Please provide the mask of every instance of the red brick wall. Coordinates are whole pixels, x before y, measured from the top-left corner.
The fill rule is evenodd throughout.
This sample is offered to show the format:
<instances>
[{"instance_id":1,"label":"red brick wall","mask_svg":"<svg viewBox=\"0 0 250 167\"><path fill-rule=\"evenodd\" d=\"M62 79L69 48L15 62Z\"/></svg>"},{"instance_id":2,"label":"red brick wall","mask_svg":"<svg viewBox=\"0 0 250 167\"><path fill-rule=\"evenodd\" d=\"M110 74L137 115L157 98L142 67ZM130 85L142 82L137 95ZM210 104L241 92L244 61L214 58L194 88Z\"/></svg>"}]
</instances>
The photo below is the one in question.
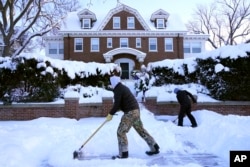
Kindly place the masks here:
<instances>
[{"instance_id":1,"label":"red brick wall","mask_svg":"<svg viewBox=\"0 0 250 167\"><path fill-rule=\"evenodd\" d=\"M30 120L35 119L41 117L49 117L58 118L63 117L68 118L77 119L88 117L99 117L106 116L107 114L110 110L113 104L113 99L111 98L103 98L103 103L85 104L79 104L79 99L77 98L65 98L65 104L13 104L8 106L4 105L0 105L0 120Z\"/></svg>"},{"instance_id":2,"label":"red brick wall","mask_svg":"<svg viewBox=\"0 0 250 167\"><path fill-rule=\"evenodd\" d=\"M228 101L224 102L207 102L195 104L192 107L192 111L196 110L200 110L204 109L214 111L221 114L225 115L232 114L238 115L249 116L250 114L250 102ZM177 115L179 111L179 104L176 102L157 102L157 98L155 97L149 97L151 98L146 98L146 100L145 104L146 108L157 115Z\"/></svg>"},{"instance_id":3,"label":"red brick wall","mask_svg":"<svg viewBox=\"0 0 250 167\"><path fill-rule=\"evenodd\" d=\"M65 100L65 104L15 104L8 106L0 105L0 120L30 120L35 119L41 117L47 117L58 118L62 117L75 119L79 120L80 118L91 117L105 117L108 113L112 107L113 103L113 98L103 98L103 103L79 104L79 98L70 98ZM198 103L193 106L192 110L200 110L204 109L214 111L224 115L231 114L249 116L250 114L250 102L220 102L216 103ZM176 102L164 102L158 103L155 97L147 98L145 104L144 102L145 107L156 115L177 115L179 110L179 104Z\"/></svg>"}]
</instances>

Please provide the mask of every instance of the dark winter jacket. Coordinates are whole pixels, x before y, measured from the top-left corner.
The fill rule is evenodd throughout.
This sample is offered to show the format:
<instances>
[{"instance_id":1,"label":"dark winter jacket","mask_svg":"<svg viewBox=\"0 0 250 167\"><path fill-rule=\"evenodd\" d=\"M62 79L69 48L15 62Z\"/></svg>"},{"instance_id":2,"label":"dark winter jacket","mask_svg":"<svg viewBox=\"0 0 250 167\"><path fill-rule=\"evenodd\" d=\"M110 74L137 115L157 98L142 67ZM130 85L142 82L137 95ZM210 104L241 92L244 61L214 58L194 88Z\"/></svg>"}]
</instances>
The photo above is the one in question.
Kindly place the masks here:
<instances>
[{"instance_id":1,"label":"dark winter jacket","mask_svg":"<svg viewBox=\"0 0 250 167\"><path fill-rule=\"evenodd\" d=\"M179 90L177 93L177 99L181 106L190 106L191 104L190 98L192 99L193 103L197 103L196 99L195 99L191 93L185 90Z\"/></svg>"},{"instance_id":2,"label":"dark winter jacket","mask_svg":"<svg viewBox=\"0 0 250 167\"><path fill-rule=\"evenodd\" d=\"M118 83L115 87L113 91L114 93L114 104L110 112L108 112L112 115L113 115L118 111L120 110L126 113L132 110L139 109L139 105L138 105L137 101L134 96L129 89L129 88L122 84L123 83Z\"/></svg>"}]
</instances>

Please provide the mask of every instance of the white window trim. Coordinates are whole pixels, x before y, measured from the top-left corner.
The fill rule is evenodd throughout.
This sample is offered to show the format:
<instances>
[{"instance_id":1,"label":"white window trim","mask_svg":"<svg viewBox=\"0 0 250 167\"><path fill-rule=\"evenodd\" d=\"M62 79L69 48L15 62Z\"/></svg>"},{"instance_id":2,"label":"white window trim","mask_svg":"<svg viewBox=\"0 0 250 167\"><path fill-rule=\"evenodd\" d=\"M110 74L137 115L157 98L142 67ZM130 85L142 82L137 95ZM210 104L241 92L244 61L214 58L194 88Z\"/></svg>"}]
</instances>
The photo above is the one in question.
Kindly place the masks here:
<instances>
[{"instance_id":1,"label":"white window trim","mask_svg":"<svg viewBox=\"0 0 250 167\"><path fill-rule=\"evenodd\" d=\"M63 42L49 42L48 45L48 54L51 55L63 55L64 54L63 50L64 50ZM56 50L56 53L50 53L50 49L52 49ZM52 44L56 47L54 48L50 48L51 43ZM60 53L60 50L62 49L62 53ZM61 44L62 48L60 47Z\"/></svg>"},{"instance_id":2,"label":"white window trim","mask_svg":"<svg viewBox=\"0 0 250 167\"><path fill-rule=\"evenodd\" d=\"M197 53L201 53L202 51L202 43L200 42L192 42L191 45L191 52L197 54ZM201 51L199 52L193 52L193 49L198 49ZM199 47L196 46L200 45L199 46ZM199 45L196 45L197 44Z\"/></svg>"},{"instance_id":3,"label":"white window trim","mask_svg":"<svg viewBox=\"0 0 250 167\"><path fill-rule=\"evenodd\" d=\"M157 29L164 29L165 27L164 19L156 19L156 24L157 22L156 26L157 24ZM160 26L161 25L163 26Z\"/></svg>"},{"instance_id":4,"label":"white window trim","mask_svg":"<svg viewBox=\"0 0 250 167\"><path fill-rule=\"evenodd\" d=\"M129 47L129 43L128 38L120 38L120 48L125 48ZM126 47L122 47L122 42L125 41L126 41L126 45L128 45Z\"/></svg>"},{"instance_id":5,"label":"white window trim","mask_svg":"<svg viewBox=\"0 0 250 167\"><path fill-rule=\"evenodd\" d=\"M121 27L120 17L113 17L113 29L120 29L121 28L120 25ZM119 24L117 27L116 24ZM116 22L117 21L119 22Z\"/></svg>"},{"instance_id":6,"label":"white window trim","mask_svg":"<svg viewBox=\"0 0 250 167\"><path fill-rule=\"evenodd\" d=\"M113 47L113 43L112 38L107 38L107 48L112 48ZM109 44L110 42L110 46Z\"/></svg>"},{"instance_id":7,"label":"white window trim","mask_svg":"<svg viewBox=\"0 0 250 167\"><path fill-rule=\"evenodd\" d=\"M136 48L141 48L141 38L136 38ZM140 45L137 45L138 44Z\"/></svg>"},{"instance_id":8,"label":"white window trim","mask_svg":"<svg viewBox=\"0 0 250 167\"><path fill-rule=\"evenodd\" d=\"M83 52L83 38L74 38L74 52ZM80 40L81 41L82 49L81 50L77 50L76 47L77 42L76 44L77 40Z\"/></svg>"},{"instance_id":9,"label":"white window trim","mask_svg":"<svg viewBox=\"0 0 250 167\"><path fill-rule=\"evenodd\" d=\"M157 42L157 38L149 38L149 51L152 52L157 52L158 50ZM151 50L150 46L152 41L153 39L155 41L156 49L155 50Z\"/></svg>"},{"instance_id":10,"label":"white window trim","mask_svg":"<svg viewBox=\"0 0 250 167\"><path fill-rule=\"evenodd\" d=\"M82 28L85 29L90 29L91 27L91 20L89 19L83 19L82 22ZM88 27L85 27L85 26L84 22L87 21L88 23Z\"/></svg>"},{"instance_id":11,"label":"white window trim","mask_svg":"<svg viewBox=\"0 0 250 167\"><path fill-rule=\"evenodd\" d=\"M55 42L49 42L48 45L48 54L51 55L57 55L59 53L58 48L58 44ZM56 53L52 53L49 51L54 50L56 51ZM52 46L54 47L51 47Z\"/></svg>"},{"instance_id":12,"label":"white window trim","mask_svg":"<svg viewBox=\"0 0 250 167\"><path fill-rule=\"evenodd\" d=\"M165 38L164 40L164 44L165 52L173 52L173 38ZM166 47L167 43L167 40L170 40L171 42L171 49L168 50Z\"/></svg>"},{"instance_id":13,"label":"white window trim","mask_svg":"<svg viewBox=\"0 0 250 167\"><path fill-rule=\"evenodd\" d=\"M63 55L64 53L64 44L65 43L62 42L58 43L58 53L59 55ZM62 53L60 53L60 50L62 49ZM61 43L62 48L60 46Z\"/></svg>"},{"instance_id":14,"label":"white window trim","mask_svg":"<svg viewBox=\"0 0 250 167\"><path fill-rule=\"evenodd\" d=\"M99 52L100 50L100 42L99 38L91 38L91 52ZM98 49L93 49L93 45L94 47L96 44L97 48ZM93 43L96 42L97 42L97 44Z\"/></svg>"},{"instance_id":15,"label":"white window trim","mask_svg":"<svg viewBox=\"0 0 250 167\"><path fill-rule=\"evenodd\" d=\"M127 29L135 29L135 18L133 17L127 17Z\"/></svg>"},{"instance_id":16,"label":"white window trim","mask_svg":"<svg viewBox=\"0 0 250 167\"><path fill-rule=\"evenodd\" d=\"M197 41L184 41L183 47L184 53L185 54L198 54L202 52L203 52L202 43L203 42ZM199 43L200 47L199 46L200 52L193 52L193 50L195 47L194 48L194 43ZM185 52L185 48L188 48L190 52ZM190 47L184 47L185 45L186 44ZM198 48L197 46L196 48Z\"/></svg>"},{"instance_id":17,"label":"white window trim","mask_svg":"<svg viewBox=\"0 0 250 167\"><path fill-rule=\"evenodd\" d=\"M184 54L188 54L192 53L191 48L191 42L186 41L186 42L183 43L183 48ZM185 48L189 49L189 52L185 52ZM185 47L185 44L189 46Z\"/></svg>"}]
</instances>

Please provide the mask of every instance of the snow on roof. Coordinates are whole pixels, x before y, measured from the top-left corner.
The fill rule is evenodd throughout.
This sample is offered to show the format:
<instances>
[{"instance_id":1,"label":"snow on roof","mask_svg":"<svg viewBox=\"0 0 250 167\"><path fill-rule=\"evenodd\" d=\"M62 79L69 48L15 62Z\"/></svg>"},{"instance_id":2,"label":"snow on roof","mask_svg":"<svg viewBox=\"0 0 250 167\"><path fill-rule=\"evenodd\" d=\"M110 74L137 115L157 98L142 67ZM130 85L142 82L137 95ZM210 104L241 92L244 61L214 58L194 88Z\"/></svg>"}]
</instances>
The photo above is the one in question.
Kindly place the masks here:
<instances>
[{"instance_id":1,"label":"snow on roof","mask_svg":"<svg viewBox=\"0 0 250 167\"><path fill-rule=\"evenodd\" d=\"M91 6L85 6L78 10L79 11L69 13L67 17L65 19L63 24L61 28L61 31L97 31L103 22L105 18L109 13L109 12L115 8L119 8L122 5L127 6L137 11L140 17L144 18L143 19L152 31L187 31L185 25L178 14L169 12L169 10L167 7L161 5L160 0L154 0L153 4L151 0L147 0L143 1L143 4L145 4L150 7L146 7L145 9L145 5L142 5L142 1L137 2L137 1L128 0L122 4L123 3L118 3L115 1L102 1L98 0L93 2ZM97 20L94 24L92 29L81 29L80 21L78 15L77 17L77 13L85 9L86 8L87 8L96 15ZM151 15L160 9L165 11L169 13L169 16L166 29L156 29L153 23L153 22L150 21ZM159 1L158 3L155 1Z\"/></svg>"}]
</instances>

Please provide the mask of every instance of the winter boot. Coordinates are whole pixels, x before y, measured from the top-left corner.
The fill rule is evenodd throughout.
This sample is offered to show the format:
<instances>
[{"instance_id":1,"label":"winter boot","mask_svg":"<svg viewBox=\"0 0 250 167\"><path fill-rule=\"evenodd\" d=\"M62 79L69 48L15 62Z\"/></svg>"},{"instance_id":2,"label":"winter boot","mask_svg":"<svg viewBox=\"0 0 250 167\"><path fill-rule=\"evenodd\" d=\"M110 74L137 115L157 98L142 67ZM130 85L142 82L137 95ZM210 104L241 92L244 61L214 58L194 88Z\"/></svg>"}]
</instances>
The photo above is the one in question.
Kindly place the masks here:
<instances>
[{"instance_id":1,"label":"winter boot","mask_svg":"<svg viewBox=\"0 0 250 167\"><path fill-rule=\"evenodd\" d=\"M160 147L158 146L160 145L156 144L154 146L154 150L148 151L146 151L146 154L150 156L151 155L158 154L159 152Z\"/></svg>"},{"instance_id":2,"label":"winter boot","mask_svg":"<svg viewBox=\"0 0 250 167\"><path fill-rule=\"evenodd\" d=\"M193 128L195 128L199 125L195 124L190 126Z\"/></svg>"},{"instance_id":3,"label":"winter boot","mask_svg":"<svg viewBox=\"0 0 250 167\"><path fill-rule=\"evenodd\" d=\"M115 158L123 159L128 158L128 151L124 152L122 152L122 155L113 156L112 159L117 159Z\"/></svg>"}]
</instances>

